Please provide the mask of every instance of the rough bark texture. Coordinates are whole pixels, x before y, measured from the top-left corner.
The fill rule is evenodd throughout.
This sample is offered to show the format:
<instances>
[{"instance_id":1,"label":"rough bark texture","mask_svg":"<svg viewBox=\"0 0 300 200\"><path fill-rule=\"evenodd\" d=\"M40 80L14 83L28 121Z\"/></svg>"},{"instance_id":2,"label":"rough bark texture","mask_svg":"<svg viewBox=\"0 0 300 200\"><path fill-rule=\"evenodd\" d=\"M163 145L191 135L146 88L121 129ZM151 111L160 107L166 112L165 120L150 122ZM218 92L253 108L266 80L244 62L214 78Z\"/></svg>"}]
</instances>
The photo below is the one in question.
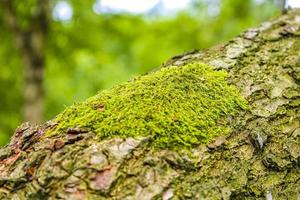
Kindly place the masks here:
<instances>
[{"instance_id":1,"label":"rough bark texture","mask_svg":"<svg viewBox=\"0 0 300 200\"><path fill-rule=\"evenodd\" d=\"M2 1L0 5L3 6L5 21L8 27L14 35L15 45L20 52L22 58L24 82L24 107L23 105L24 113L24 120L34 123L42 122L43 112L43 98L44 94L43 85L43 74L45 66L45 45L49 22L48 24L49 3L48 0L36 0L36 4L35 7L28 9L32 12L28 20L28 27L22 27L20 24L20 16L17 16L16 6L14 0L0 0Z\"/></svg>"},{"instance_id":2,"label":"rough bark texture","mask_svg":"<svg viewBox=\"0 0 300 200\"><path fill-rule=\"evenodd\" d=\"M222 69L229 73L229 82L239 88L242 94L250 104L251 111L243 113L234 119L234 128L232 134L226 138L220 137L208 145L201 145L190 150L174 151L165 149L149 148L150 139L146 138L109 139L99 140L95 133L69 129L66 133L50 137L45 137L44 133L56 125L50 122L36 128L26 123L18 128L9 145L0 151L0 199L136 199L140 200L157 199L167 200L172 199L285 199L296 200L300 199L300 56L300 15L299 11L293 11L273 21L264 23L260 27L248 30L226 44L204 51L194 51L171 59L165 66L175 65L179 66L196 61L208 64L217 70Z\"/></svg>"}]
</instances>

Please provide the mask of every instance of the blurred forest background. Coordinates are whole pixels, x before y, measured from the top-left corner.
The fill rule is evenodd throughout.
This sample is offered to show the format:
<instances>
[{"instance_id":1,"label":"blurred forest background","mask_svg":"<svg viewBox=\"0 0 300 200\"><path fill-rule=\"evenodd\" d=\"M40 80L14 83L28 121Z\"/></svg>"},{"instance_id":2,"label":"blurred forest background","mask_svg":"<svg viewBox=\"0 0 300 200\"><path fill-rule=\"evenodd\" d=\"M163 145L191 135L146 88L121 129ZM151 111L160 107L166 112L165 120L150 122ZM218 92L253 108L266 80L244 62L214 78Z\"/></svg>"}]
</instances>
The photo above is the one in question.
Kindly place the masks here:
<instances>
[{"instance_id":1,"label":"blurred forest background","mask_svg":"<svg viewBox=\"0 0 300 200\"><path fill-rule=\"evenodd\" d=\"M277 0L95 0L86 0L82 1L74 0L1 0L0 9L0 139L0 146L6 144L17 126L24 121L41 122L51 119L69 105L93 95L100 90L107 88L157 67L172 56L194 49L203 49L230 39L246 29L280 14L282 1Z\"/></svg>"}]
</instances>

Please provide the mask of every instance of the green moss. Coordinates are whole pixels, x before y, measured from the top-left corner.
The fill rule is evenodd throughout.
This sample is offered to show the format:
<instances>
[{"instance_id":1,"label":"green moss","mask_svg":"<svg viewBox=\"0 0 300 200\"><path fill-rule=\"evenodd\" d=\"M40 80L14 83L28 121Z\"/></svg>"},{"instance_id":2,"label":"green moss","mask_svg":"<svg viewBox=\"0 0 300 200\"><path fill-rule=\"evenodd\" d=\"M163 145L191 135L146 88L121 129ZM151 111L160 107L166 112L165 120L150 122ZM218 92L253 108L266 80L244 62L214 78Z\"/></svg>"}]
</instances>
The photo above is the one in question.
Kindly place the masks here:
<instances>
[{"instance_id":1,"label":"green moss","mask_svg":"<svg viewBox=\"0 0 300 200\"><path fill-rule=\"evenodd\" d=\"M231 116L235 115L238 111L247 108L247 103L239 94L236 88L227 84L226 79L226 72L222 71L215 71L210 67L204 64L198 63L192 63L181 67L175 66L168 67L146 75L138 77L131 81L102 92L82 103L76 104L68 108L54 120L58 123L55 129L48 133L51 135L66 132L67 128L86 128L96 133L100 138L115 137L113 136L124 137L150 136L153 140L153 146L167 148L189 147L210 141L216 136L229 134L230 128L226 124Z\"/></svg>"}]
</instances>

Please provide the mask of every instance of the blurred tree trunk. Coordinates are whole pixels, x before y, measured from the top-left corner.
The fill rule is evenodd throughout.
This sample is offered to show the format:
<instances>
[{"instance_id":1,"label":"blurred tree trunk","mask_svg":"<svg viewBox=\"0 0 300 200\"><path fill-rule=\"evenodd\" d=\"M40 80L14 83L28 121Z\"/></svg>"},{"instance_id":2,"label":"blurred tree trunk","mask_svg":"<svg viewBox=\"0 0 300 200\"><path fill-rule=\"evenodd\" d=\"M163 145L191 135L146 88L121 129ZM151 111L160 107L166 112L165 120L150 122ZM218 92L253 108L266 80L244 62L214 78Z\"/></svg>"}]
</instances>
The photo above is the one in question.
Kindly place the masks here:
<instances>
[{"instance_id":1,"label":"blurred tree trunk","mask_svg":"<svg viewBox=\"0 0 300 200\"><path fill-rule=\"evenodd\" d=\"M48 20L49 6L49 0L36 0L35 5L28 7L25 6L26 11L30 16L26 19L28 26L25 27L21 25L20 21L22 20L17 11L17 3L13 0L1 0L4 12L4 16L7 26L11 31L13 35L16 48L19 50L22 59L24 82L24 104L23 109L24 120L36 123L41 121L43 116L43 74L45 66L45 46L49 24Z\"/></svg>"},{"instance_id":2,"label":"blurred tree trunk","mask_svg":"<svg viewBox=\"0 0 300 200\"><path fill-rule=\"evenodd\" d=\"M228 74L228 81L240 90L242 95L249 103L249 112L241 112L238 116L231 119L232 134L218 138L210 144L203 144L188 150L173 151L168 149L152 148L150 138L112 138L100 140L96 130L81 129L75 125L65 130L59 130L58 135L48 136L57 124L50 121L41 126L32 126L25 123L17 129L9 145L0 150L0 199L73 199L148 200L187 200L226 200L230 199L241 200L279 200L283 199L299 200L300 196L300 53L300 10L282 16L275 20L267 22L256 28L248 30L225 44L203 51L194 51L175 57L163 66L180 66L194 62L206 63L216 70L225 70ZM115 121L107 121L113 126ZM67 115L65 120L70 120Z\"/></svg>"}]
</instances>

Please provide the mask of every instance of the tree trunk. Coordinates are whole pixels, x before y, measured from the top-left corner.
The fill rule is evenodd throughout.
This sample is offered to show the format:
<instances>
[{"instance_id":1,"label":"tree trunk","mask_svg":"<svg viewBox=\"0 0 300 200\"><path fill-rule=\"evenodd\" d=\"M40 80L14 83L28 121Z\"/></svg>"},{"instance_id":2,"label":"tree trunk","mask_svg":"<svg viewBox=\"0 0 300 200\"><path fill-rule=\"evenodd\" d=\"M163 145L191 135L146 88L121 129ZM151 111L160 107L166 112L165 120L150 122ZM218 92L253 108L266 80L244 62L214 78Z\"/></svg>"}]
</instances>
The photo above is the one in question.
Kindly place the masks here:
<instances>
[{"instance_id":1,"label":"tree trunk","mask_svg":"<svg viewBox=\"0 0 300 200\"><path fill-rule=\"evenodd\" d=\"M48 0L37 0L35 6L31 8L27 8L28 12L32 12L28 19L28 27L22 27L20 24L20 16L17 16L15 5L13 0L2 0L2 4L6 23L14 35L15 45L20 52L23 63L24 89L24 107L23 105L24 113L24 120L34 123L41 122L43 115L43 73L45 66L45 45L48 28L48 20L49 4Z\"/></svg>"},{"instance_id":2,"label":"tree trunk","mask_svg":"<svg viewBox=\"0 0 300 200\"><path fill-rule=\"evenodd\" d=\"M194 51L173 58L164 65L166 70L170 66L184 66L189 63L200 62L212 66L216 71L225 70L228 74L228 81L240 90L243 97L248 101L250 111L240 113L232 119L232 130L229 135L217 137L210 143L197 145L192 148L172 150L167 148L156 148L151 146L152 140L147 137L133 138L100 138L96 129L86 130L71 125L68 129L57 129L57 120L50 121L42 126L36 127L24 124L18 128L9 145L0 150L0 199L135 199L139 200L158 199L264 199L271 200L283 199L296 200L300 199L300 60L300 11L293 11L273 21L264 23L260 27L248 30L226 44L203 51ZM102 104L95 107L101 112L106 108ZM60 134L49 135L55 128ZM68 115L62 115L65 121L69 120Z\"/></svg>"}]
</instances>

